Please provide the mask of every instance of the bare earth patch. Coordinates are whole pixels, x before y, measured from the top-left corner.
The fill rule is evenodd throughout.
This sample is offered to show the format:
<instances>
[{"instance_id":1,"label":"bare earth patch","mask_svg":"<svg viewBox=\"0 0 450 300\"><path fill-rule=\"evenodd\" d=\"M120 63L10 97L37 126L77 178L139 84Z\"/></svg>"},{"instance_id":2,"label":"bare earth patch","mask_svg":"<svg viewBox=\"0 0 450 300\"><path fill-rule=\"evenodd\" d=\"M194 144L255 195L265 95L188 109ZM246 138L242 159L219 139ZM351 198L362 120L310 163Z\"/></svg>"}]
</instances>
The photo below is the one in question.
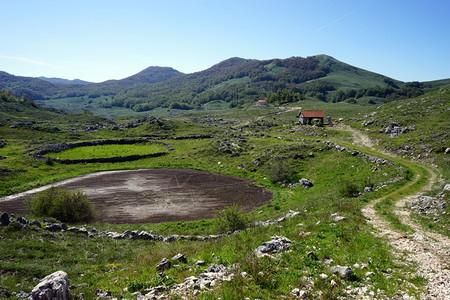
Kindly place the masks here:
<instances>
[{"instance_id":1,"label":"bare earth patch","mask_svg":"<svg viewBox=\"0 0 450 300\"><path fill-rule=\"evenodd\" d=\"M270 202L273 196L271 192L264 188L256 185L250 180L232 176L188 169L142 169L99 172L85 175L66 180L52 185L74 190L82 190L88 195L99 212L98 221L106 223L154 223L176 221L206 219L214 217L217 211L234 203L241 205L246 212ZM0 211L4 211L23 214L27 211L23 200L27 197L51 186L46 186L26 192L6 197L0 198Z\"/></svg>"}]
</instances>

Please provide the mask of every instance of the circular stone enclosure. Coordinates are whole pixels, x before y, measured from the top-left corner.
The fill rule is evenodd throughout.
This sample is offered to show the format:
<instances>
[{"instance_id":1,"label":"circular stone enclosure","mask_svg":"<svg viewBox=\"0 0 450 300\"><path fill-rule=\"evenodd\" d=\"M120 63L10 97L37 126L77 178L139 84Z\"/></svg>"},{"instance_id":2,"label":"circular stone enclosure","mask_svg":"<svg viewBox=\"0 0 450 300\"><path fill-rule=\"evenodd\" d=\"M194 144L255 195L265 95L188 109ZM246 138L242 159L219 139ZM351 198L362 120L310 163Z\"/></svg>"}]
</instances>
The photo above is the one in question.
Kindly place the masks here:
<instances>
[{"instance_id":1,"label":"circular stone enclosure","mask_svg":"<svg viewBox=\"0 0 450 300\"><path fill-rule=\"evenodd\" d=\"M161 156L166 154L169 152L156 152L132 155L124 155L103 157L87 158L89 157L79 158L71 158L61 159L56 157L44 156L50 153L59 153L64 151L82 147L88 147L118 145L124 145L124 149L121 149L124 154L127 153L126 145L132 145L142 143L157 144L162 145L167 148L168 151L173 150L170 144L161 141L157 141L146 139L121 139L117 140L102 140L73 143L66 143L52 144L43 146L30 155L39 160L50 160L65 164L92 163L122 162L137 160L145 158Z\"/></svg>"},{"instance_id":2,"label":"circular stone enclosure","mask_svg":"<svg viewBox=\"0 0 450 300\"><path fill-rule=\"evenodd\" d=\"M272 193L264 187L258 186L248 179L232 176L196 170L184 169L141 169L98 172L80 176L51 185L73 190L82 190L87 194L99 212L97 221L104 223L158 223L162 222L206 219L215 217L217 211L233 204L237 204L243 207L244 211L249 211L268 203L273 197ZM51 186L41 187L41 188L10 196L0 198L0 211L22 214L26 213L25 199L30 196Z\"/></svg>"}]
</instances>

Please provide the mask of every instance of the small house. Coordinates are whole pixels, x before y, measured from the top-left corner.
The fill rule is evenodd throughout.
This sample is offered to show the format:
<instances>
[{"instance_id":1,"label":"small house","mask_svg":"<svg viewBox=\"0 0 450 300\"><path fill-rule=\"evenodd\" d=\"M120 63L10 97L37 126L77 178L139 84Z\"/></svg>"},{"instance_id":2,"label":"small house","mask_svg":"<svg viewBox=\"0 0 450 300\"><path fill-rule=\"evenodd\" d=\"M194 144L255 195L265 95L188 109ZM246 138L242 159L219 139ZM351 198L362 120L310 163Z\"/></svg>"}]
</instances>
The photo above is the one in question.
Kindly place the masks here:
<instances>
[{"instance_id":1,"label":"small house","mask_svg":"<svg viewBox=\"0 0 450 300\"><path fill-rule=\"evenodd\" d=\"M317 125L322 126L324 123L325 113L321 110L303 110L298 113L299 123L302 125Z\"/></svg>"},{"instance_id":2,"label":"small house","mask_svg":"<svg viewBox=\"0 0 450 300\"><path fill-rule=\"evenodd\" d=\"M265 99L261 99L263 100L258 100L256 104L256 106L261 107L267 107L268 105Z\"/></svg>"}]
</instances>

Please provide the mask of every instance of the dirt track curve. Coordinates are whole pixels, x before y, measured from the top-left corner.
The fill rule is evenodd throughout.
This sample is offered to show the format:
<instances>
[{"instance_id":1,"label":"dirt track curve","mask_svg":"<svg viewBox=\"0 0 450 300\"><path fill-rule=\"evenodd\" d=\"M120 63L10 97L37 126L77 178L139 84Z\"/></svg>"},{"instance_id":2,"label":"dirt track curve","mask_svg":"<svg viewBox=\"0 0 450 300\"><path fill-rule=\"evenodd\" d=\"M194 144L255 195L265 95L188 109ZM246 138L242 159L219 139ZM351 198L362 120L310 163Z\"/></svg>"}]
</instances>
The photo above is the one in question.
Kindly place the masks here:
<instances>
[{"instance_id":1,"label":"dirt track curve","mask_svg":"<svg viewBox=\"0 0 450 300\"><path fill-rule=\"evenodd\" d=\"M429 167L425 167L430 176L427 184L420 192L405 197L396 202L394 212L403 224L407 225L414 230L414 233L409 235L392 229L391 225L385 219L378 215L374 206L385 198L383 197L373 201L361 211L367 217L368 221L376 230L376 235L387 240L397 251L399 257L406 252L405 260L418 264L418 271L417 275L422 276L427 279L427 290L426 294L421 295L421 299L450 299L450 239L440 234L428 231L412 220L411 216L411 212L408 205L415 197L431 189L437 181L437 175L435 171ZM354 143L365 146L375 151L382 152L374 147L374 143L364 134L347 126L341 126L340 129L348 131L352 133L354 138ZM418 180L420 175L419 175L408 185L411 185ZM394 155L383 151L382 153L389 156L394 157Z\"/></svg>"}]
</instances>

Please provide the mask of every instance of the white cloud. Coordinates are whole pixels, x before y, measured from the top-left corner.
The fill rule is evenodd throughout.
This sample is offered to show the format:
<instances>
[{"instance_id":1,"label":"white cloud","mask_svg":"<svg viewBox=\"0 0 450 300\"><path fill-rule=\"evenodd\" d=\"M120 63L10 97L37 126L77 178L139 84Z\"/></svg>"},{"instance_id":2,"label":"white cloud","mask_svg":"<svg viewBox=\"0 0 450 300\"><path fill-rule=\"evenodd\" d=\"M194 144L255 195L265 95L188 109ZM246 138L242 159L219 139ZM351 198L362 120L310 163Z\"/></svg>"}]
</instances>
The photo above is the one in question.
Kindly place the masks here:
<instances>
[{"instance_id":1,"label":"white cloud","mask_svg":"<svg viewBox=\"0 0 450 300\"><path fill-rule=\"evenodd\" d=\"M51 65L45 62L40 61L25 57L18 57L14 56L0 55L0 59L2 59L18 61L25 63L27 63L42 66L51 66Z\"/></svg>"}]
</instances>

